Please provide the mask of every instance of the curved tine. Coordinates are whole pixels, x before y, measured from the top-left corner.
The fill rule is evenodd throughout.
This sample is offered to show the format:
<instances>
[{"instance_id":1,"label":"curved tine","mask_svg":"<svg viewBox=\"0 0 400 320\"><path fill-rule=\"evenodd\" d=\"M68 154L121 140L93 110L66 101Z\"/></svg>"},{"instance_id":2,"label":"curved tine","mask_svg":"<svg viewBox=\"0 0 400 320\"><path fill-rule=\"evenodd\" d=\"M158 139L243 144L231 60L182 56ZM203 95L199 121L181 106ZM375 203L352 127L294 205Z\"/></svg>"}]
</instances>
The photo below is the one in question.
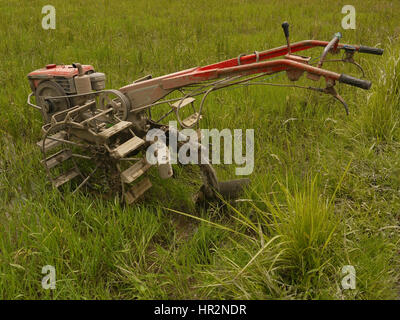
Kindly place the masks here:
<instances>
[{"instance_id":1,"label":"curved tine","mask_svg":"<svg viewBox=\"0 0 400 320\"><path fill-rule=\"evenodd\" d=\"M95 173L99 166L99 164L97 164L93 171L81 182L81 184L71 193L74 194L84 185L85 185L92 176Z\"/></svg>"}]
</instances>

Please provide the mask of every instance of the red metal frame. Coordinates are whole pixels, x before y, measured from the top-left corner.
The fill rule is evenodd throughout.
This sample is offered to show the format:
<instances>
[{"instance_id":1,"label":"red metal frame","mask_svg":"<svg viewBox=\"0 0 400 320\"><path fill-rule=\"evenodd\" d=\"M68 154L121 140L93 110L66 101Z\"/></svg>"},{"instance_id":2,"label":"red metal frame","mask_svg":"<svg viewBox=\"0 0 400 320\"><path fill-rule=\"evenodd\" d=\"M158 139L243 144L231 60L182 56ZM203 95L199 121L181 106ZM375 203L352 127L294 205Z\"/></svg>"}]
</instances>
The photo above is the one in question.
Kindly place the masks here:
<instances>
[{"instance_id":1,"label":"red metal frame","mask_svg":"<svg viewBox=\"0 0 400 320\"><path fill-rule=\"evenodd\" d=\"M135 107L141 107L155 102L175 90L188 85L224 77L238 75L244 76L259 73L271 74L292 69L302 70L318 76L322 76L333 81L338 80L341 75L337 73L315 67L288 59L279 59L270 61L270 59L284 56L288 54L288 46L282 46L257 53L246 55L201 67L197 67L158 77L130 84L121 88L120 91L127 95L134 103ZM330 42L315 40L305 40L290 45L291 53L299 52L316 47L326 47ZM335 50L350 48L355 51L359 51L360 46L349 45L345 44L337 44Z\"/></svg>"}]
</instances>

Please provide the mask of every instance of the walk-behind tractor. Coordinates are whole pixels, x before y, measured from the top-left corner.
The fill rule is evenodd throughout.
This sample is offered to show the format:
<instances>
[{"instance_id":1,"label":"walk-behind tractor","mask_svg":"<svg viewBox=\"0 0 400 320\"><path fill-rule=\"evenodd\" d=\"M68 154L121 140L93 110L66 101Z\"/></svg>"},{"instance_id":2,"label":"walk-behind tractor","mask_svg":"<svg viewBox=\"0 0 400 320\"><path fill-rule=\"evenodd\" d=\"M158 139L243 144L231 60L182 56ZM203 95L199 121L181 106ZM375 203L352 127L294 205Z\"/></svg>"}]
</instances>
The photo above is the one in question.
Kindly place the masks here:
<instances>
[{"instance_id":1,"label":"walk-behind tractor","mask_svg":"<svg viewBox=\"0 0 400 320\"><path fill-rule=\"evenodd\" d=\"M342 103L348 114L348 106L335 89L336 81L367 90L372 86L370 81L355 78L349 75L336 73L322 68L327 61L339 61L351 63L362 69L353 59L356 52L383 55L383 49L338 43L342 34L336 33L331 41L307 40L291 44L289 40L289 26L286 22L282 24L287 42L285 46L250 54L242 54L235 58L202 67L197 67L154 78L150 75L139 79L117 90L105 90L105 75L95 71L92 66L75 63L71 65L48 64L45 68L30 72L28 77L32 91L28 98L28 104L41 112L43 119L43 138L38 144L43 154L42 163L53 186L60 190L66 187L73 192L100 188L101 192L116 192L129 204L134 202L152 186L145 172L153 165L146 160L146 150L153 142L145 140L148 130L156 128L164 131L167 137L183 135L180 131L163 123L173 114L181 128L198 128L205 100L211 92L232 86L267 85L281 85L312 90L330 95ZM209 159L198 159L203 184L198 195L199 200L213 200L219 195L234 198L249 181L245 179L219 182ZM324 80L325 87L300 86L293 84L281 84L266 82L264 78L284 71L291 82L297 81L304 74L312 81ZM323 47L323 53L315 63L308 57L293 54L315 47ZM160 176L166 178L173 176L172 166L168 162L158 165ZM334 54L343 53L342 59L327 60L328 53ZM204 147L200 142L192 143L194 148L200 149ZM189 117L182 117L186 110L191 110ZM31 103L31 96L35 96L36 104ZM195 97L200 97L198 107L195 102Z\"/></svg>"}]
</instances>

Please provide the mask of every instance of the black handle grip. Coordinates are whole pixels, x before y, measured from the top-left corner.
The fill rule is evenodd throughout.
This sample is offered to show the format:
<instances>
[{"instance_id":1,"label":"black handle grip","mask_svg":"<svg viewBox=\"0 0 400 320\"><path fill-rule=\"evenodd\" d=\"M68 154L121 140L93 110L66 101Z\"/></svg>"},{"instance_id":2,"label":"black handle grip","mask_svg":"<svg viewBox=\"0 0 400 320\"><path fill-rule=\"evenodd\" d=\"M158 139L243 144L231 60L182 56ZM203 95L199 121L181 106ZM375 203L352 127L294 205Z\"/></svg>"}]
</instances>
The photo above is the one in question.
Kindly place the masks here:
<instances>
[{"instance_id":1,"label":"black handle grip","mask_svg":"<svg viewBox=\"0 0 400 320\"><path fill-rule=\"evenodd\" d=\"M366 90L370 89L370 88L372 84L370 81L366 80L359 79L345 74L341 74L339 78L339 82L347 84L361 88Z\"/></svg>"},{"instance_id":2,"label":"black handle grip","mask_svg":"<svg viewBox=\"0 0 400 320\"><path fill-rule=\"evenodd\" d=\"M384 50L380 48L376 48L372 47L364 46L361 45L359 49L360 54L361 53L365 53L377 55L382 55L384 51Z\"/></svg>"},{"instance_id":3,"label":"black handle grip","mask_svg":"<svg viewBox=\"0 0 400 320\"><path fill-rule=\"evenodd\" d=\"M286 22L282 23L282 27L286 38L290 37L289 36L289 23L285 21Z\"/></svg>"}]
</instances>

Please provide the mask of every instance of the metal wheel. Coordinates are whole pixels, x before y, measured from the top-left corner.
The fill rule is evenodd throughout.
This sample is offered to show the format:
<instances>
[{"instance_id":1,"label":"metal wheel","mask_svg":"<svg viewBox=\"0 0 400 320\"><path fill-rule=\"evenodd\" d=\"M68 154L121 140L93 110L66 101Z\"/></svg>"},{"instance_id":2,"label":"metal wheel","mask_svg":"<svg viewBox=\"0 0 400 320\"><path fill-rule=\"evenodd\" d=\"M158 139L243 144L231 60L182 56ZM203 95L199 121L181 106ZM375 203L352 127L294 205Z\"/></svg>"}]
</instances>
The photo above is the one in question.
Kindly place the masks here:
<instances>
[{"instance_id":1,"label":"metal wheel","mask_svg":"<svg viewBox=\"0 0 400 320\"><path fill-rule=\"evenodd\" d=\"M60 85L53 81L42 81L38 86L35 92L35 95L37 103L41 108L42 115L45 122L48 123L52 115L57 112L70 108L70 102L68 98L57 99L51 100L47 100L46 97L66 96L64 89Z\"/></svg>"},{"instance_id":2,"label":"metal wheel","mask_svg":"<svg viewBox=\"0 0 400 320\"><path fill-rule=\"evenodd\" d=\"M116 111L112 114L116 118L123 121L128 118L128 114L130 110L130 103L128 99L124 94L117 90L107 90L101 94L99 98L99 105L101 109L105 110L111 108L112 108Z\"/></svg>"}]
</instances>

